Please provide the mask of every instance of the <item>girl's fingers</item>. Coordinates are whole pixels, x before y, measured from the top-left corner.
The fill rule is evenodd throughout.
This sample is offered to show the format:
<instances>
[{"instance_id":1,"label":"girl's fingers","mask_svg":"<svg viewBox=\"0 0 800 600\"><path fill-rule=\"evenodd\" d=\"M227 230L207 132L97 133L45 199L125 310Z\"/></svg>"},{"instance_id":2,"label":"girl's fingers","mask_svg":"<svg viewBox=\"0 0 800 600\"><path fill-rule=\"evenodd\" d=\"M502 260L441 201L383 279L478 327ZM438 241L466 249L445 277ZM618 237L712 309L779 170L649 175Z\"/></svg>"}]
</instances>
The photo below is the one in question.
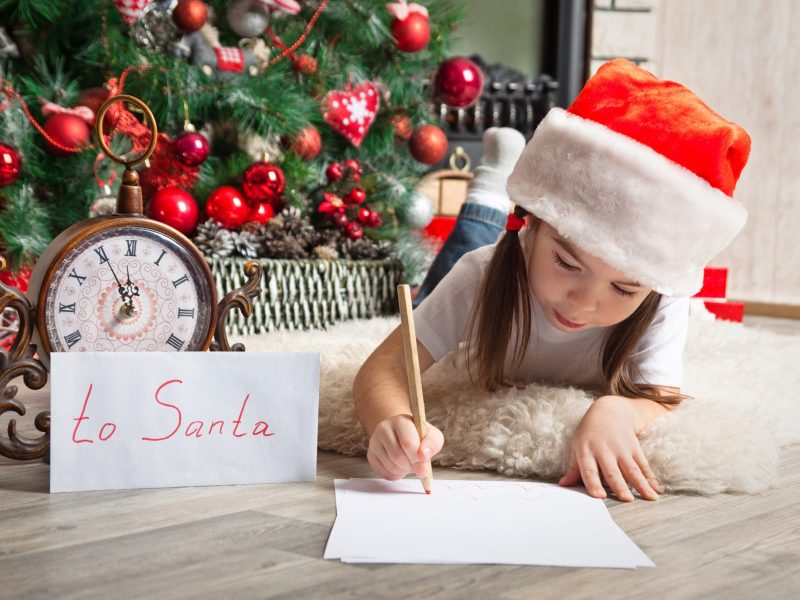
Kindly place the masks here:
<instances>
[{"instance_id":1,"label":"girl's fingers","mask_svg":"<svg viewBox=\"0 0 800 600\"><path fill-rule=\"evenodd\" d=\"M428 460L440 451L443 446L444 440L443 434L439 429L428 424L428 430L427 434L420 444L418 451L418 460Z\"/></svg>"},{"instance_id":2,"label":"girl's fingers","mask_svg":"<svg viewBox=\"0 0 800 600\"><path fill-rule=\"evenodd\" d=\"M598 468L597 463L593 455L589 454L585 454L577 458L582 480L590 495L597 498L605 498L607 495L602 485Z\"/></svg>"},{"instance_id":3,"label":"girl's fingers","mask_svg":"<svg viewBox=\"0 0 800 600\"><path fill-rule=\"evenodd\" d=\"M402 475L398 476L392 469L388 469L384 461L375 451L371 450L368 453L368 461L374 470L379 476L391 481L399 479L403 476Z\"/></svg>"},{"instance_id":4,"label":"girl's fingers","mask_svg":"<svg viewBox=\"0 0 800 600\"><path fill-rule=\"evenodd\" d=\"M631 458L621 458L618 464L619 469L626 481L632 485L638 491L642 498L649 500L658 500L658 495L641 471L637 463Z\"/></svg>"},{"instance_id":5,"label":"girl's fingers","mask_svg":"<svg viewBox=\"0 0 800 600\"><path fill-rule=\"evenodd\" d=\"M664 488L657 479L650 466L646 458L640 449L638 452L634 453L633 458L639 467L642 473L649 483L652 488L659 494L664 494L666 490Z\"/></svg>"},{"instance_id":6,"label":"girl's fingers","mask_svg":"<svg viewBox=\"0 0 800 600\"><path fill-rule=\"evenodd\" d=\"M559 485L567 487L576 485L580 479L580 471L574 451L571 451L569 465L565 473L559 481Z\"/></svg>"},{"instance_id":7,"label":"girl's fingers","mask_svg":"<svg viewBox=\"0 0 800 600\"><path fill-rule=\"evenodd\" d=\"M608 486L621 501L633 501L634 498L628 487L628 485L619 468L616 461L616 457L608 453L602 453L597 457L597 461L602 472L605 481Z\"/></svg>"}]
</instances>

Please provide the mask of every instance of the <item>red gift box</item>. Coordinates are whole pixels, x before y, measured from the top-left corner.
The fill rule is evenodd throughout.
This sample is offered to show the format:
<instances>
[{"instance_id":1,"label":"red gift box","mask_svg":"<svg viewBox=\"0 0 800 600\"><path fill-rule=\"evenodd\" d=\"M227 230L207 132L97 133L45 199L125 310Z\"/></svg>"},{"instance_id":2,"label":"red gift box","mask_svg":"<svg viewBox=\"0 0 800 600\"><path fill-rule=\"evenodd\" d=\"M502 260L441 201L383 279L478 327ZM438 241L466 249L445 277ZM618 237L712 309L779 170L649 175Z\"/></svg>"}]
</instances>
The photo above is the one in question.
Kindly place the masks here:
<instances>
[{"instance_id":1,"label":"red gift box","mask_svg":"<svg viewBox=\"0 0 800 600\"><path fill-rule=\"evenodd\" d=\"M450 216L435 216L427 227L423 230L426 237L437 239L437 251L440 249L455 226L456 221L456 217Z\"/></svg>"},{"instance_id":2,"label":"red gift box","mask_svg":"<svg viewBox=\"0 0 800 600\"><path fill-rule=\"evenodd\" d=\"M693 297L704 298L725 298L726 294L728 267L705 267L704 272L703 286L700 291Z\"/></svg>"},{"instance_id":3,"label":"red gift box","mask_svg":"<svg viewBox=\"0 0 800 600\"><path fill-rule=\"evenodd\" d=\"M715 315L716 320L726 320L740 323L743 321L744 309L744 304L740 302L716 301L704 301L704 305L708 311Z\"/></svg>"}]
</instances>

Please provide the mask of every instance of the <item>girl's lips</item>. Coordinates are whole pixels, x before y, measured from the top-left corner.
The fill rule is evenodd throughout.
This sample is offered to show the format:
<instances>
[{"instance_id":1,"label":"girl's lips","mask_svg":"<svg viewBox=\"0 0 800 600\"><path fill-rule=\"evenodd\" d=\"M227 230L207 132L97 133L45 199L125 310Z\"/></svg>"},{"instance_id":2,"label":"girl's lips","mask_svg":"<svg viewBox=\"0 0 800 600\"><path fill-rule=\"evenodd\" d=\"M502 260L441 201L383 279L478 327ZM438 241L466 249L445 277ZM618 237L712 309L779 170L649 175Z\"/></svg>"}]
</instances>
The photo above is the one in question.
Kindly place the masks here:
<instances>
[{"instance_id":1,"label":"girl's lips","mask_svg":"<svg viewBox=\"0 0 800 600\"><path fill-rule=\"evenodd\" d=\"M579 324L571 321L562 316L558 311L554 309L554 313L556 318L559 322L566 327L571 328L579 328L583 326L583 324Z\"/></svg>"}]
</instances>

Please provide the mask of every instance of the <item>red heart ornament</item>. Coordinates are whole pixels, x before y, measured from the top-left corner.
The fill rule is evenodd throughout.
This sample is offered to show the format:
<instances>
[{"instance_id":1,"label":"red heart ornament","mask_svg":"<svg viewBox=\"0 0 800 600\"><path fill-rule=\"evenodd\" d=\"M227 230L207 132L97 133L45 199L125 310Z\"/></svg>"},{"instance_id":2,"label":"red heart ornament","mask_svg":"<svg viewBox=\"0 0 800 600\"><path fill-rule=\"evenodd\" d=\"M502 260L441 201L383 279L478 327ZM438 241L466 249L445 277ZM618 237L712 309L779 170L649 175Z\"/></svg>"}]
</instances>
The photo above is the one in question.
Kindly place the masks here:
<instances>
[{"instance_id":1,"label":"red heart ornament","mask_svg":"<svg viewBox=\"0 0 800 600\"><path fill-rule=\"evenodd\" d=\"M351 89L329 91L322 101L322 111L324 119L333 129L344 136L356 147L360 146L376 116L379 106L379 97L375 86L369 82L364 82Z\"/></svg>"},{"instance_id":2,"label":"red heart ornament","mask_svg":"<svg viewBox=\"0 0 800 600\"><path fill-rule=\"evenodd\" d=\"M114 0L114 4L125 22L130 28L138 19L142 11L152 0Z\"/></svg>"}]
</instances>

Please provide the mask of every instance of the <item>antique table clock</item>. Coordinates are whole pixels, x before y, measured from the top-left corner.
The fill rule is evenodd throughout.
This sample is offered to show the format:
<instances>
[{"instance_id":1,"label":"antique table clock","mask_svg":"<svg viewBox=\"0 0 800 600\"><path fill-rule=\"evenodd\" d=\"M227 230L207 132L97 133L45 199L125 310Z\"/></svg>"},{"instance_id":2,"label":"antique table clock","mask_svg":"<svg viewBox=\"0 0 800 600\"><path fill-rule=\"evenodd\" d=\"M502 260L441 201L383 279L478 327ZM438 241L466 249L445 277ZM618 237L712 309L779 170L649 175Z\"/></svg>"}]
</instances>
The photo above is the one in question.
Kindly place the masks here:
<instances>
[{"instance_id":1,"label":"antique table clock","mask_svg":"<svg viewBox=\"0 0 800 600\"><path fill-rule=\"evenodd\" d=\"M91 218L72 225L55 238L38 260L31 275L27 300L21 293L0 284L0 313L7 307L18 312L20 327L9 353L0 354L0 414L12 410L23 416L26 408L14 397L16 390L6 384L21 374L28 388L39 389L46 384L50 353L58 352L245 350L241 343L230 348L223 324L230 308L238 307L248 317L252 310L252 298L259 293L262 268L255 260L244 265L248 280L243 287L228 294L218 306L215 283L205 257L188 238L170 226L143 216L142 192L133 166L147 160L157 144L157 127L150 109L138 98L122 95L108 99L98 111L95 128L98 141L106 155L125 166L115 214ZM119 102L135 105L143 112L153 134L148 148L140 157L127 161L111 152L102 133L103 120L109 108ZM14 420L9 423L8 440L0 438L0 455L23 460L46 456L49 446L49 412L36 416L35 425L45 435L34 441L18 436Z\"/></svg>"}]
</instances>

